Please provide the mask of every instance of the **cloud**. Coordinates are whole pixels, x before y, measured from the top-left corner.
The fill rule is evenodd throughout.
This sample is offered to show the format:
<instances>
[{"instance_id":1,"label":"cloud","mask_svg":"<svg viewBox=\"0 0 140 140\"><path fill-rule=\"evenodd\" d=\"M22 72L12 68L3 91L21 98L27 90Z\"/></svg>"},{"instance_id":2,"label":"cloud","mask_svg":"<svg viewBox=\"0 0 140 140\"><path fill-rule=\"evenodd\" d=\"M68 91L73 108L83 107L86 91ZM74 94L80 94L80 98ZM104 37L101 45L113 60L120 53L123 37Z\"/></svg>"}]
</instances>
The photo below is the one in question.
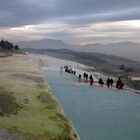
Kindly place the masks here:
<instances>
[{"instance_id":1,"label":"cloud","mask_svg":"<svg viewBox=\"0 0 140 140\"><path fill-rule=\"evenodd\" d=\"M85 26L74 26L69 24L63 23L51 23L32 25L28 25L20 27L14 27L6 29L0 30L0 31L2 35L4 34L10 37L10 39L13 38L18 41L19 40L31 40L45 38L52 38L61 39L69 43L76 44L80 43L84 43L101 42L99 43L109 42L114 41L112 42L129 41L134 41L139 42L140 30L140 20L133 20L131 21L120 21L93 23L89 24Z\"/></svg>"},{"instance_id":2,"label":"cloud","mask_svg":"<svg viewBox=\"0 0 140 140\"><path fill-rule=\"evenodd\" d=\"M86 23L104 21L124 20L129 19L129 20L134 19L139 19L140 17L140 1L136 0L116 0L64 0L15 0L11 2L11 0L1 0L0 3L0 26L9 26L7 27L19 26L35 24L41 23L45 21L56 20L73 24L77 23L78 24L86 22Z\"/></svg>"},{"instance_id":3,"label":"cloud","mask_svg":"<svg viewBox=\"0 0 140 140\"><path fill-rule=\"evenodd\" d=\"M138 37L140 34L139 30L140 8L140 0L15 0L11 2L11 0L0 0L0 25L1 37L9 38L13 40L22 39L20 40L39 39L48 37L57 38L70 42L78 43L89 42L104 41L102 42L113 40L111 41L127 40L131 40L138 41Z\"/></svg>"}]
</instances>

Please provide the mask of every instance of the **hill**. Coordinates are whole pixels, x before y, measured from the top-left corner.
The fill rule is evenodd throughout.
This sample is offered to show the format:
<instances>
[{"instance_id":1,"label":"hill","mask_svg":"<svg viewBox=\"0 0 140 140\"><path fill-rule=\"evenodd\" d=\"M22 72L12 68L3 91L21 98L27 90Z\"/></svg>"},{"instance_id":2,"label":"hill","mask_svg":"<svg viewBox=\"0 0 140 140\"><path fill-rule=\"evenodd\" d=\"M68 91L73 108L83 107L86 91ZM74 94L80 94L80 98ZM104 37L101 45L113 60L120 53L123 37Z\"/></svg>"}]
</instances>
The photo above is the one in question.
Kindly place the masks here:
<instances>
[{"instance_id":1,"label":"hill","mask_svg":"<svg viewBox=\"0 0 140 140\"><path fill-rule=\"evenodd\" d=\"M91 44L83 45L81 49L82 51L91 52L95 52L109 54L123 57L137 61L139 61L140 63L140 54L139 56L140 49L140 45L139 43L131 42L119 42L119 43L103 44Z\"/></svg>"},{"instance_id":2,"label":"hill","mask_svg":"<svg viewBox=\"0 0 140 140\"><path fill-rule=\"evenodd\" d=\"M26 41L21 41L16 43L19 45L23 48L28 48L43 49L58 49L67 48L67 49L71 46L66 43L60 40L52 39L42 39L40 40Z\"/></svg>"},{"instance_id":3,"label":"hill","mask_svg":"<svg viewBox=\"0 0 140 140\"><path fill-rule=\"evenodd\" d=\"M65 42L61 40L51 39L41 39L43 40L39 40L27 41L17 42L17 44L23 48L28 48L45 49L70 49L74 51L91 52L106 53L104 54L114 55L127 58L132 60L139 61L140 63L140 54L139 56L140 49L140 45L139 43L131 42L121 42L117 43L103 44L98 43L94 44L77 45L73 45L66 43Z\"/></svg>"}]
</instances>

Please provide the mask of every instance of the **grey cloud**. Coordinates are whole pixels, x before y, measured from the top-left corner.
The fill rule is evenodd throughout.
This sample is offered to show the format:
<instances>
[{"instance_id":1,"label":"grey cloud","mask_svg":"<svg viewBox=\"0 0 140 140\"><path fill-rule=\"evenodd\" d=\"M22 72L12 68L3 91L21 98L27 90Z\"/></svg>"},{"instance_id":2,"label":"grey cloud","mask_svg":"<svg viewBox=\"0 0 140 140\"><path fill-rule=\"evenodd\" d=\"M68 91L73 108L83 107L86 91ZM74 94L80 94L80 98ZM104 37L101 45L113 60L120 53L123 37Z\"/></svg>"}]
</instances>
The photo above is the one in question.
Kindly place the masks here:
<instances>
[{"instance_id":1,"label":"grey cloud","mask_svg":"<svg viewBox=\"0 0 140 140\"><path fill-rule=\"evenodd\" d=\"M77 25L80 24L81 26L87 24L99 22L114 21L120 21L131 20L135 20L140 19L140 8L129 8L131 9L127 9L123 10L125 9L118 11L120 10L116 11L118 10L115 11L115 10L111 12L110 11L105 13L89 14L81 16L76 16L65 18L65 22L68 23Z\"/></svg>"},{"instance_id":2,"label":"grey cloud","mask_svg":"<svg viewBox=\"0 0 140 140\"><path fill-rule=\"evenodd\" d=\"M50 21L50 20L66 22L69 24L77 24L94 22L107 21L120 20L124 20L139 19L140 17L140 1L138 0L15 0L11 2L11 0L0 0L0 26L5 26L10 27L27 25L41 23L45 21Z\"/></svg>"}]
</instances>

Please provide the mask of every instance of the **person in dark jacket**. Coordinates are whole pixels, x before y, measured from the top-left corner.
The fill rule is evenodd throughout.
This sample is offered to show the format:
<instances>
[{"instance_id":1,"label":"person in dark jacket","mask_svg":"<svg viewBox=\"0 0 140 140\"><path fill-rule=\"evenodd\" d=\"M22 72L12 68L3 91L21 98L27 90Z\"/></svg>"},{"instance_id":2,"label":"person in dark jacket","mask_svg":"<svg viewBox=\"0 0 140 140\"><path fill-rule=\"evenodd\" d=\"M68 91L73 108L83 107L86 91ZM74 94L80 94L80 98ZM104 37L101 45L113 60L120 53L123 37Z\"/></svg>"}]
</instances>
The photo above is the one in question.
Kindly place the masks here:
<instances>
[{"instance_id":1,"label":"person in dark jacket","mask_svg":"<svg viewBox=\"0 0 140 140\"><path fill-rule=\"evenodd\" d=\"M108 89L110 86L110 79L109 76L106 82Z\"/></svg>"},{"instance_id":2,"label":"person in dark jacket","mask_svg":"<svg viewBox=\"0 0 140 140\"><path fill-rule=\"evenodd\" d=\"M103 88L104 83L101 77L98 82L100 86L102 86Z\"/></svg>"},{"instance_id":3,"label":"person in dark jacket","mask_svg":"<svg viewBox=\"0 0 140 140\"><path fill-rule=\"evenodd\" d=\"M93 79L92 75L89 76L90 81L90 85L93 85L94 80Z\"/></svg>"},{"instance_id":4,"label":"person in dark jacket","mask_svg":"<svg viewBox=\"0 0 140 140\"><path fill-rule=\"evenodd\" d=\"M84 82L86 81L86 73L83 74Z\"/></svg>"},{"instance_id":5,"label":"person in dark jacket","mask_svg":"<svg viewBox=\"0 0 140 140\"><path fill-rule=\"evenodd\" d=\"M112 88L114 81L111 77L110 81L110 85Z\"/></svg>"},{"instance_id":6,"label":"person in dark jacket","mask_svg":"<svg viewBox=\"0 0 140 140\"><path fill-rule=\"evenodd\" d=\"M81 77L82 77L80 73L78 77L79 82L81 82Z\"/></svg>"},{"instance_id":7,"label":"person in dark jacket","mask_svg":"<svg viewBox=\"0 0 140 140\"><path fill-rule=\"evenodd\" d=\"M88 82L88 74L85 75L86 82Z\"/></svg>"}]
</instances>

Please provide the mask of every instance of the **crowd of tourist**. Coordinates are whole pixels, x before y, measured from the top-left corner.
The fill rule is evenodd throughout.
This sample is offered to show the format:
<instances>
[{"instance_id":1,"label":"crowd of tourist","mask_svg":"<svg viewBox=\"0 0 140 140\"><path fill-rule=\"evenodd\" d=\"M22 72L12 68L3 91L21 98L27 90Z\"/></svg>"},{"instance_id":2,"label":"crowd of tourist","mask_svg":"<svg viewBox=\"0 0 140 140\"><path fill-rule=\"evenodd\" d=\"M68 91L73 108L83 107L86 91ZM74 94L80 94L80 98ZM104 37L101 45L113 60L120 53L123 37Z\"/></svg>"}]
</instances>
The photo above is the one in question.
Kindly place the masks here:
<instances>
[{"instance_id":1,"label":"crowd of tourist","mask_svg":"<svg viewBox=\"0 0 140 140\"><path fill-rule=\"evenodd\" d=\"M88 74L85 72L82 74L84 75L80 74L78 76L78 81L81 82L86 82L90 83L90 84L92 87L93 83L98 83L102 88L105 84L109 89L111 86L111 89L114 85L114 83L117 84L115 86L118 90L122 90L124 86L124 84L120 78L117 78L119 79L115 82L114 81L113 78L108 78L110 77L107 78L106 83L104 82L102 78L101 79L100 77L98 81L94 81L94 80L93 76ZM64 71L71 74L76 75L76 71L75 70L71 70L73 69L68 67L68 66L65 66L64 69ZM62 72L63 67L61 67L60 71Z\"/></svg>"}]
</instances>

